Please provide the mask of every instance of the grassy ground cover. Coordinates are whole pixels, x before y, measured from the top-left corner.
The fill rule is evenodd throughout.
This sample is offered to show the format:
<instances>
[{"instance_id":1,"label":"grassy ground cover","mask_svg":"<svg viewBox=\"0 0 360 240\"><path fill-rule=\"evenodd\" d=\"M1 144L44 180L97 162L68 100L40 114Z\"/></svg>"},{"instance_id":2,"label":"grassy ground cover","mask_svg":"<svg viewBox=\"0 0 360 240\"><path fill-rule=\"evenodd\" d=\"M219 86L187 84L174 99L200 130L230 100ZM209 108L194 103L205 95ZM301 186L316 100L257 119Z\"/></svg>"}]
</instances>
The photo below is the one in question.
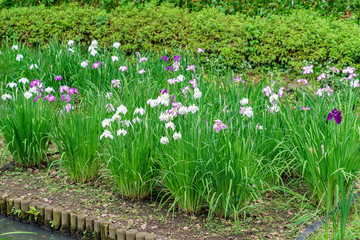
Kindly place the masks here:
<instances>
[{"instance_id":1,"label":"grassy ground cover","mask_svg":"<svg viewBox=\"0 0 360 240\"><path fill-rule=\"evenodd\" d=\"M148 201L177 219L184 215L209 220L223 228L222 220L229 223L230 230L238 229L234 236L241 236L251 230L239 231L241 225L245 223L249 213L255 211L255 215L260 216L258 206L265 198L274 199L277 205L293 206L286 223L294 222L296 227L314 220L314 215L327 214L340 205L343 210L334 215L324 232L326 238L346 239L346 229L352 193L358 190L356 183L360 168L359 153L358 93L360 84L354 67L337 68L333 65L321 66L309 63L303 67L289 87L274 74L264 75L256 82L245 73L236 74L228 68L220 72L216 60L205 68L201 64L201 58L208 53L199 47L194 55L179 49L177 53L161 52L137 52L127 56L120 43L114 42L112 48L102 48L95 39L86 50L71 40L62 44L51 44L42 48L30 48L26 45L5 44L1 50L0 60L1 114L1 129L7 148L17 166L32 173L21 173L21 176L33 182L41 168L47 168L53 177L47 177L45 182L34 182L35 187L29 186L21 195L42 189L51 181L60 181L54 184L55 191L63 184L78 188L95 184L105 184L101 191L111 191L111 195L139 202ZM14 184L13 170L4 179L4 189ZM48 158L49 149L57 149L60 154L56 159ZM208 229L188 235L195 238L204 233L214 234ZM270 236L268 229L251 237L256 238ZM284 236L292 238L297 229ZM55 195L53 201L60 201L60 196ZM278 226L278 231L287 234ZM182 230L189 230L185 224Z\"/></svg>"}]
</instances>

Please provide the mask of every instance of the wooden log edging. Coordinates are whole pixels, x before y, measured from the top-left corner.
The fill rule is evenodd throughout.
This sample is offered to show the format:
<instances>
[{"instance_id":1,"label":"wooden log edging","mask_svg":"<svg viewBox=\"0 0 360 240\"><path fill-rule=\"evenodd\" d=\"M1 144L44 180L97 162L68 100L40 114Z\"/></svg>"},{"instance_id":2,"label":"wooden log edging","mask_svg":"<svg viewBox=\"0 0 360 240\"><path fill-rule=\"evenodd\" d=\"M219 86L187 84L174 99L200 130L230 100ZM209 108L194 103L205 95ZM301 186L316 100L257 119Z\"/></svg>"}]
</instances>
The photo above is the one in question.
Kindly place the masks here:
<instances>
[{"instance_id":1,"label":"wooden log edging","mask_svg":"<svg viewBox=\"0 0 360 240\"><path fill-rule=\"evenodd\" d=\"M152 233L142 232L135 229L126 229L121 225L96 216L86 216L70 210L66 210L59 206L51 206L47 204L35 202L28 198L18 198L15 196L4 193L0 193L0 214L17 220L36 225L46 229L58 232L64 235L70 235L79 239L98 240L157 240L168 239Z\"/></svg>"}]
</instances>

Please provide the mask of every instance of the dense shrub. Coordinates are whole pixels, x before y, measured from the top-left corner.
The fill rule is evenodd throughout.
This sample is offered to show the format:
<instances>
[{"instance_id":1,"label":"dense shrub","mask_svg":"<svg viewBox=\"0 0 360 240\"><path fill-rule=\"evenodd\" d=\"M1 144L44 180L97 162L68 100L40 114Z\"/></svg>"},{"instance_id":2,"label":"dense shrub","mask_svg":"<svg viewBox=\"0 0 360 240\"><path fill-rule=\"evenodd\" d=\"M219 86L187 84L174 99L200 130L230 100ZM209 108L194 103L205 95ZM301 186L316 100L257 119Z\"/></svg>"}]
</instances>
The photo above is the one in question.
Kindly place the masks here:
<instances>
[{"instance_id":1,"label":"dense shrub","mask_svg":"<svg viewBox=\"0 0 360 240\"><path fill-rule=\"evenodd\" d=\"M130 3L136 4L136 6L140 8L152 1L157 4L167 3L171 3L178 7L186 9L190 11L200 11L205 8L213 8L227 14L233 14L239 12L244 13L250 16L267 16L271 14L287 14L294 10L305 9L310 9L318 12L324 15L331 15L345 17L349 17L360 8L360 1L338 0L322 0L324 1L310 0L306 1L300 0L228 0L146 0L0 0L0 8L37 6L43 4L46 6L57 6L68 3L78 3L82 5L89 5L109 11L114 8L128 5Z\"/></svg>"},{"instance_id":2,"label":"dense shrub","mask_svg":"<svg viewBox=\"0 0 360 240\"><path fill-rule=\"evenodd\" d=\"M195 51L199 47L203 48L208 54L202 57L204 61L216 58L219 64L229 65L237 69L245 62L249 62L254 66L274 66L299 67L303 65L303 61L313 61L321 63L331 60L334 64L359 66L360 58L360 43L358 35L360 28L357 24L351 21L334 20L317 16L311 12L302 10L287 16L274 15L267 18L251 18L242 14L228 15L209 9L191 13L171 5L162 5L158 7L151 5L144 7L141 11L133 5L116 9L109 13L103 10L73 5L63 5L59 7L47 8L43 6L26 8L14 8L1 11L0 22L0 36L3 40L9 37L16 36L21 41L30 44L43 44L55 36L62 40L73 39L88 44L93 39L97 39L101 44L110 45L116 41L122 42L122 49L127 52L147 50L158 50L164 48L171 52L181 46Z\"/></svg>"}]
</instances>

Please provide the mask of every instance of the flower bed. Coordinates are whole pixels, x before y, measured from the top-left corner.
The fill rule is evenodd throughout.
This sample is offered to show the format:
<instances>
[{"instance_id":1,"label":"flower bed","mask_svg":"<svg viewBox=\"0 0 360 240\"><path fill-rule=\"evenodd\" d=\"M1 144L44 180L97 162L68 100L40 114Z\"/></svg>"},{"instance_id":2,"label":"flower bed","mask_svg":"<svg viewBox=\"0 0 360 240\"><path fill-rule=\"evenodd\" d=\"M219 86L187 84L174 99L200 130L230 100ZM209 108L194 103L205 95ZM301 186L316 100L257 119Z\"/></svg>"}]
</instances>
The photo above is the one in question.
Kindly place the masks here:
<instances>
[{"instance_id":1,"label":"flower bed","mask_svg":"<svg viewBox=\"0 0 360 240\"><path fill-rule=\"evenodd\" d=\"M31 51L24 46L13 45L5 48L0 56L7 65L17 70L5 77L14 79L3 84L1 129L16 165L24 167L38 167L44 164L54 164L46 159L49 140L55 143L61 155L58 164L74 182L84 183L93 181L101 175L101 169L106 169L123 197L133 199L145 199L155 194L162 204L170 200L169 211L177 209L188 214L206 213L210 217L218 217L237 220L265 189L279 186L285 177L290 178L301 177L306 184L313 200L329 212L338 205L348 206L359 170L359 124L357 116L359 80L353 66L340 70L332 66L322 69L312 65L304 66L297 83L298 87L292 95L288 94L285 87L275 80L255 84L244 76L236 76L230 71L224 77L215 72L204 72L199 63L199 58L207 53L199 47L197 56L182 54L172 56L138 52L127 58L121 51L121 45L116 42L111 50L101 49L98 42L93 40L86 54L80 54L80 50L73 40L64 45L53 45L45 50ZM347 212L342 212L339 234L343 237L349 207Z\"/></svg>"}]
</instances>

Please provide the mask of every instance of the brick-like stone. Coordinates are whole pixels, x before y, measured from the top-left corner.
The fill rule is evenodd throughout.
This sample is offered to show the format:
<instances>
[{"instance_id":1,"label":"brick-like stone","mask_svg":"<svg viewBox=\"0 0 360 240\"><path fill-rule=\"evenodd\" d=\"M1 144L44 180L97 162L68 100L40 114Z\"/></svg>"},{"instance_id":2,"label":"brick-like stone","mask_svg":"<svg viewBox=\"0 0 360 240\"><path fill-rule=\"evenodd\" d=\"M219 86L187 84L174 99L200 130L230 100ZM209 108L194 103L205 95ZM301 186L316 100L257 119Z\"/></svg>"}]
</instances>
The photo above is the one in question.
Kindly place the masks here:
<instances>
[{"instance_id":1,"label":"brick-like stone","mask_svg":"<svg viewBox=\"0 0 360 240\"><path fill-rule=\"evenodd\" d=\"M138 232L136 235L136 240L145 240L146 232Z\"/></svg>"},{"instance_id":2,"label":"brick-like stone","mask_svg":"<svg viewBox=\"0 0 360 240\"><path fill-rule=\"evenodd\" d=\"M84 234L84 232L86 229L86 217L88 216L84 215L78 215L77 220L77 230L78 236L79 238L83 238Z\"/></svg>"},{"instance_id":3,"label":"brick-like stone","mask_svg":"<svg viewBox=\"0 0 360 240\"><path fill-rule=\"evenodd\" d=\"M53 211L54 207L52 206L49 206L45 207L45 219L44 223L45 223L44 225L46 229L52 229L52 223L51 223L53 220Z\"/></svg>"},{"instance_id":4,"label":"brick-like stone","mask_svg":"<svg viewBox=\"0 0 360 240\"><path fill-rule=\"evenodd\" d=\"M101 229L100 227L101 223L105 221L105 219L101 218L97 219L94 222L94 240L101 240Z\"/></svg>"},{"instance_id":5,"label":"brick-like stone","mask_svg":"<svg viewBox=\"0 0 360 240\"><path fill-rule=\"evenodd\" d=\"M22 218L24 221L28 221L30 219L29 216L30 216L28 212L29 211L29 207L30 205L32 200L30 199L23 199L22 198L21 203Z\"/></svg>"},{"instance_id":6,"label":"brick-like stone","mask_svg":"<svg viewBox=\"0 0 360 240\"><path fill-rule=\"evenodd\" d=\"M157 235L155 234L148 234L145 236L145 240L157 240Z\"/></svg>"},{"instance_id":7,"label":"brick-like stone","mask_svg":"<svg viewBox=\"0 0 360 240\"><path fill-rule=\"evenodd\" d=\"M7 216L12 218L13 217L12 214L12 210L14 206L14 198L10 197L9 196L6 200L7 210L6 209Z\"/></svg>"},{"instance_id":8,"label":"brick-like stone","mask_svg":"<svg viewBox=\"0 0 360 240\"><path fill-rule=\"evenodd\" d=\"M77 226L77 214L73 213L70 213L70 230L71 236L75 237L76 236Z\"/></svg>"},{"instance_id":9,"label":"brick-like stone","mask_svg":"<svg viewBox=\"0 0 360 240\"><path fill-rule=\"evenodd\" d=\"M70 232L70 215L71 211L69 210L63 210L61 214L61 230L62 234L69 234Z\"/></svg>"},{"instance_id":10,"label":"brick-like stone","mask_svg":"<svg viewBox=\"0 0 360 240\"><path fill-rule=\"evenodd\" d=\"M14 201L14 208L15 212L13 214L16 220L18 220L22 218L21 207L21 198L15 198Z\"/></svg>"},{"instance_id":11,"label":"brick-like stone","mask_svg":"<svg viewBox=\"0 0 360 240\"><path fill-rule=\"evenodd\" d=\"M109 235L109 225L112 223L109 221L105 221L101 222L100 226L100 230L101 240L107 240Z\"/></svg>"},{"instance_id":12,"label":"brick-like stone","mask_svg":"<svg viewBox=\"0 0 360 240\"><path fill-rule=\"evenodd\" d=\"M126 233L127 229L125 228L118 228L116 232L117 234L117 240L126 240Z\"/></svg>"},{"instance_id":13,"label":"brick-like stone","mask_svg":"<svg viewBox=\"0 0 360 240\"><path fill-rule=\"evenodd\" d=\"M61 226L62 216L62 214L63 208L59 207L57 207L53 209L53 227L54 225L53 229L55 230L59 230Z\"/></svg>"},{"instance_id":14,"label":"brick-like stone","mask_svg":"<svg viewBox=\"0 0 360 240\"><path fill-rule=\"evenodd\" d=\"M138 232L137 230L133 229L126 231L126 240L136 240L136 235Z\"/></svg>"},{"instance_id":15,"label":"brick-like stone","mask_svg":"<svg viewBox=\"0 0 360 240\"><path fill-rule=\"evenodd\" d=\"M41 226L44 225L45 219L45 205L41 204L43 203L38 203L36 206L37 211L39 211L38 218L38 222Z\"/></svg>"},{"instance_id":16,"label":"brick-like stone","mask_svg":"<svg viewBox=\"0 0 360 240\"><path fill-rule=\"evenodd\" d=\"M119 224L113 223L115 224L110 224L109 227L109 239L112 240L116 240L116 231L120 226Z\"/></svg>"},{"instance_id":17,"label":"brick-like stone","mask_svg":"<svg viewBox=\"0 0 360 240\"><path fill-rule=\"evenodd\" d=\"M94 221L98 218L94 216L90 216L86 218L86 231L87 237L88 239L92 239L92 234L94 231Z\"/></svg>"},{"instance_id":18,"label":"brick-like stone","mask_svg":"<svg viewBox=\"0 0 360 240\"><path fill-rule=\"evenodd\" d=\"M6 199L7 199L9 195L7 194L3 194L0 199L0 212L2 215L6 215L7 210L6 207L7 203L6 205Z\"/></svg>"}]
</instances>

